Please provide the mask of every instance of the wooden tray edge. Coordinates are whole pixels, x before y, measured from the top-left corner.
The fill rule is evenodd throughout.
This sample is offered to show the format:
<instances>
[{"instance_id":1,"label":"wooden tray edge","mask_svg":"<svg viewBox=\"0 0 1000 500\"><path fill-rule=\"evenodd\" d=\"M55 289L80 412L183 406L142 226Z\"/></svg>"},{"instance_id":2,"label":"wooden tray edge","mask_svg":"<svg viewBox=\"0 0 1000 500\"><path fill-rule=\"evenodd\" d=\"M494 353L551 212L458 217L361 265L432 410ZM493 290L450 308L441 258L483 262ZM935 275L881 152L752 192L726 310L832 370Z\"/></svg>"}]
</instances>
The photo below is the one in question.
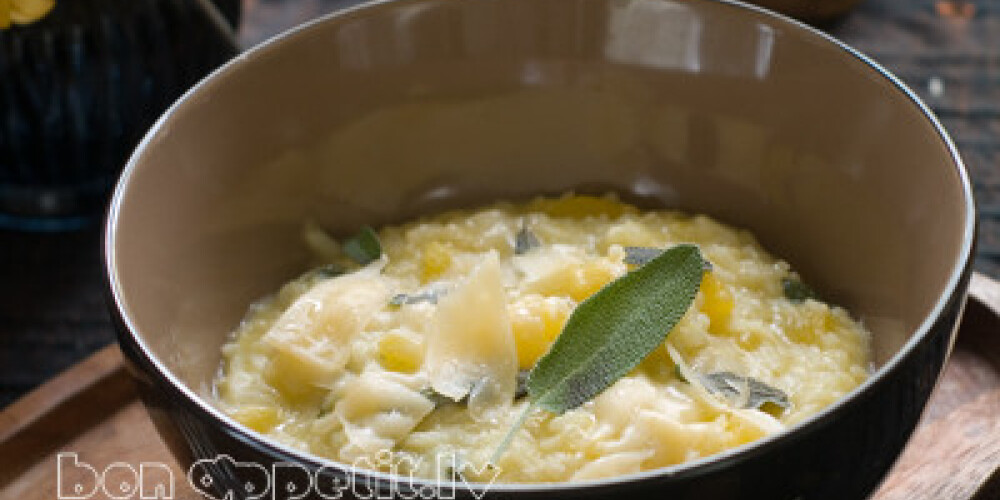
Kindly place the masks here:
<instances>
[{"instance_id":1,"label":"wooden tray edge","mask_svg":"<svg viewBox=\"0 0 1000 500\"><path fill-rule=\"evenodd\" d=\"M0 449L5 450L0 456L0 486L12 482L35 461L53 452L63 442L96 425L125 404L139 397L135 386L125 368L118 345L109 345L35 389L0 412Z\"/></svg>"}]
</instances>

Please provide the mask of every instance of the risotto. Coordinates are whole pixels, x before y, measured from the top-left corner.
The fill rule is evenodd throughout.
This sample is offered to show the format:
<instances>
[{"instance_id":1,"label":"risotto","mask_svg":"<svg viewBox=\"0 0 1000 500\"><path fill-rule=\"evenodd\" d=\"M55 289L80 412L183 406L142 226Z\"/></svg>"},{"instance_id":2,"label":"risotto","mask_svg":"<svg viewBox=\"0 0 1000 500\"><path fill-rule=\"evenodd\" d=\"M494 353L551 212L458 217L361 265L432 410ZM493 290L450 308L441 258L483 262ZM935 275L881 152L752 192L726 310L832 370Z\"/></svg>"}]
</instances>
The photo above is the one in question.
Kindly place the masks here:
<instances>
[{"instance_id":1,"label":"risotto","mask_svg":"<svg viewBox=\"0 0 1000 500\"><path fill-rule=\"evenodd\" d=\"M843 309L816 298L787 263L768 254L749 232L730 227L705 216L658 210L643 211L610 197L568 195L519 204L503 203L476 210L450 212L365 234L345 244L307 223L303 238L322 264L253 306L223 349L223 366L216 384L218 404L237 421L280 442L337 461L386 468L378 459L390 451L415 477L440 478L443 456L456 457L468 481L491 479L508 482L560 482L608 477L678 464L757 440L811 416L860 384L869 373L869 333ZM523 386L526 373L543 357L578 304L639 265L635 258L683 243L695 244L708 264L694 302L663 342L626 375L584 404L558 415L542 410L532 411L488 472L484 466L529 403Z\"/></svg>"}]
</instances>

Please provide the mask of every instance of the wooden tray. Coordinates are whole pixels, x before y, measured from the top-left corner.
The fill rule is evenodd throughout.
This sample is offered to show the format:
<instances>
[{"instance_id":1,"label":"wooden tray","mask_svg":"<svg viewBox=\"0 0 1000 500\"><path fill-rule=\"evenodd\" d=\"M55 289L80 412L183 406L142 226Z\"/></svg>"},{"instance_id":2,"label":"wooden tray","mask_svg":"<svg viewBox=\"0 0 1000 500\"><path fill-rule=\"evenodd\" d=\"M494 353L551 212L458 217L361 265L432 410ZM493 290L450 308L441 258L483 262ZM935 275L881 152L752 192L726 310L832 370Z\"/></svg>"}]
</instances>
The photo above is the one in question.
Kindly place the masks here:
<instances>
[{"instance_id":1,"label":"wooden tray","mask_svg":"<svg viewBox=\"0 0 1000 500\"><path fill-rule=\"evenodd\" d=\"M175 487L173 499L194 500L201 498L187 483L186 476L162 443L146 413L125 370L117 346L110 345L0 412L0 499L58 499L57 458L59 453L76 453L79 461L102 471L111 464L163 463L172 468ZM955 349L918 429L887 480L871 500L1000 500L1000 317L1000 283L980 275L973 276L971 294ZM99 489L93 499L110 498ZM128 497L140 498L138 492Z\"/></svg>"}]
</instances>

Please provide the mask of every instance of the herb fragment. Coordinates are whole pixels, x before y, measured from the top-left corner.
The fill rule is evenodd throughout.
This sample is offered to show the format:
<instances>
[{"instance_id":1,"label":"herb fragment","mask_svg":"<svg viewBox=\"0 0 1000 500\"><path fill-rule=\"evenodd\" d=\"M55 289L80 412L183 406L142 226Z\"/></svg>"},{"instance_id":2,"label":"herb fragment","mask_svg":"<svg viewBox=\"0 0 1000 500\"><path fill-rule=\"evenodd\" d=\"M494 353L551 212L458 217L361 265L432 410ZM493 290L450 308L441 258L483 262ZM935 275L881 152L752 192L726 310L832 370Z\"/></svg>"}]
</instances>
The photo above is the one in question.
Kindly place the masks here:
<instances>
[{"instance_id":1,"label":"herb fragment","mask_svg":"<svg viewBox=\"0 0 1000 500\"><path fill-rule=\"evenodd\" d=\"M623 249L626 254L623 260L625 264L636 266L643 266L663 253L664 249L649 247L627 246ZM705 271L712 271L712 265L707 259L703 259Z\"/></svg>"},{"instance_id":2,"label":"herb fragment","mask_svg":"<svg viewBox=\"0 0 1000 500\"><path fill-rule=\"evenodd\" d=\"M468 404L469 394L457 401L452 399L438 392L431 387L426 387L420 390L420 393L438 407L449 404ZM527 382L530 372L529 370L519 370L517 374L514 398L516 401L528 395Z\"/></svg>"},{"instance_id":3,"label":"herb fragment","mask_svg":"<svg viewBox=\"0 0 1000 500\"><path fill-rule=\"evenodd\" d=\"M528 395L528 389L527 384L530 373L530 370L519 370L517 375L516 382L514 398L516 400L522 399Z\"/></svg>"},{"instance_id":4,"label":"herb fragment","mask_svg":"<svg viewBox=\"0 0 1000 500\"><path fill-rule=\"evenodd\" d=\"M663 253L664 250L656 248L632 246L625 246L624 250L626 254L624 260L626 264L637 266L642 266L648 263Z\"/></svg>"},{"instance_id":5,"label":"herb fragment","mask_svg":"<svg viewBox=\"0 0 1000 500\"><path fill-rule=\"evenodd\" d=\"M797 303L801 303L809 299L817 299L817 295L813 289L797 279L785 277L787 278L782 278L782 288L785 297L792 302Z\"/></svg>"},{"instance_id":6,"label":"herb fragment","mask_svg":"<svg viewBox=\"0 0 1000 500\"><path fill-rule=\"evenodd\" d=\"M381 244L375 231L370 226L363 226L358 234L344 242L341 249L352 259L362 266L380 258L382 254Z\"/></svg>"},{"instance_id":7,"label":"herb fragment","mask_svg":"<svg viewBox=\"0 0 1000 500\"><path fill-rule=\"evenodd\" d=\"M460 401L456 401L438 392L429 386L420 390L420 394L433 403L436 408L446 405L453 404L467 404L468 396L463 397Z\"/></svg>"},{"instance_id":8,"label":"herb fragment","mask_svg":"<svg viewBox=\"0 0 1000 500\"><path fill-rule=\"evenodd\" d=\"M537 237L528 229L526 224L522 222L522 225L515 237L515 244L514 251L515 255L522 255L533 249L541 246L541 244Z\"/></svg>"},{"instance_id":9,"label":"herb fragment","mask_svg":"<svg viewBox=\"0 0 1000 500\"><path fill-rule=\"evenodd\" d=\"M447 290L441 289L431 289L411 294L399 293L394 295L389 302L391 306L398 307L405 305L410 305L420 303L424 303L437 304L439 298L445 294Z\"/></svg>"},{"instance_id":10,"label":"herb fragment","mask_svg":"<svg viewBox=\"0 0 1000 500\"><path fill-rule=\"evenodd\" d=\"M790 399L784 392L752 377L746 377L727 371L721 371L708 374L700 377L705 388L711 393L720 395L731 402L743 408L756 409L761 409L765 404L770 403L787 410L791 407Z\"/></svg>"},{"instance_id":11,"label":"herb fragment","mask_svg":"<svg viewBox=\"0 0 1000 500\"><path fill-rule=\"evenodd\" d=\"M530 403L493 455L491 462L496 463L530 412L537 407L559 414L576 407L593 398L635 367L652 351L659 346L689 308L700 286L704 270L704 261L696 245L682 244L670 248L640 267L615 280L578 305L572 313L557 340L530 372L526 385Z\"/></svg>"},{"instance_id":12,"label":"herb fragment","mask_svg":"<svg viewBox=\"0 0 1000 500\"><path fill-rule=\"evenodd\" d=\"M471 395L479 390L488 382L488 378L483 378L475 383L471 384L469 390L464 396L457 400L450 397L439 392L432 387L426 387L419 392L436 405L435 408L450 404L461 405L467 405Z\"/></svg>"}]
</instances>

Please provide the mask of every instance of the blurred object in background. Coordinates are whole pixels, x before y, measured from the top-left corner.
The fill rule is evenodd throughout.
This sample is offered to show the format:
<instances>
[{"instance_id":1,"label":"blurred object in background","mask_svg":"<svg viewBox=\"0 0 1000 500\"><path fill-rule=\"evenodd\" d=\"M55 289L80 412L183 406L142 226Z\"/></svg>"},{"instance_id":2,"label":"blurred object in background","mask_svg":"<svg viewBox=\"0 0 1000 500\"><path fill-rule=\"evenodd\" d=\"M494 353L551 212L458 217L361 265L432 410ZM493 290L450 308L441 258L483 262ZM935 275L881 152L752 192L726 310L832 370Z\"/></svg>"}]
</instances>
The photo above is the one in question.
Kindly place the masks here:
<instances>
[{"instance_id":1,"label":"blurred object in background","mask_svg":"<svg viewBox=\"0 0 1000 500\"><path fill-rule=\"evenodd\" d=\"M236 29L239 25L241 13L241 6L242 0L212 0L212 1L223 15L232 27Z\"/></svg>"},{"instance_id":2,"label":"blurred object in background","mask_svg":"<svg viewBox=\"0 0 1000 500\"><path fill-rule=\"evenodd\" d=\"M98 222L103 217L108 194L131 150L161 113L190 86L238 52L234 34L240 6L239 0L108 0L56 0L54 8L42 10L50 0L8 0L0 4L14 23L0 31L0 228L27 230L67 230ZM18 7L41 19L19 19Z\"/></svg>"},{"instance_id":3,"label":"blurred object in background","mask_svg":"<svg viewBox=\"0 0 1000 500\"><path fill-rule=\"evenodd\" d=\"M0 6L0 28L8 28L12 24L29 24L36 21L49 13L55 5L55 0L6 0L4 4Z\"/></svg>"},{"instance_id":4,"label":"blurred object in background","mask_svg":"<svg viewBox=\"0 0 1000 500\"><path fill-rule=\"evenodd\" d=\"M963 20L969 20L976 14L976 6L971 1L965 0L937 0L935 7L937 14L944 18Z\"/></svg>"},{"instance_id":5,"label":"blurred object in background","mask_svg":"<svg viewBox=\"0 0 1000 500\"><path fill-rule=\"evenodd\" d=\"M810 23L820 23L832 20L845 14L863 0L749 0L750 2Z\"/></svg>"}]
</instances>

